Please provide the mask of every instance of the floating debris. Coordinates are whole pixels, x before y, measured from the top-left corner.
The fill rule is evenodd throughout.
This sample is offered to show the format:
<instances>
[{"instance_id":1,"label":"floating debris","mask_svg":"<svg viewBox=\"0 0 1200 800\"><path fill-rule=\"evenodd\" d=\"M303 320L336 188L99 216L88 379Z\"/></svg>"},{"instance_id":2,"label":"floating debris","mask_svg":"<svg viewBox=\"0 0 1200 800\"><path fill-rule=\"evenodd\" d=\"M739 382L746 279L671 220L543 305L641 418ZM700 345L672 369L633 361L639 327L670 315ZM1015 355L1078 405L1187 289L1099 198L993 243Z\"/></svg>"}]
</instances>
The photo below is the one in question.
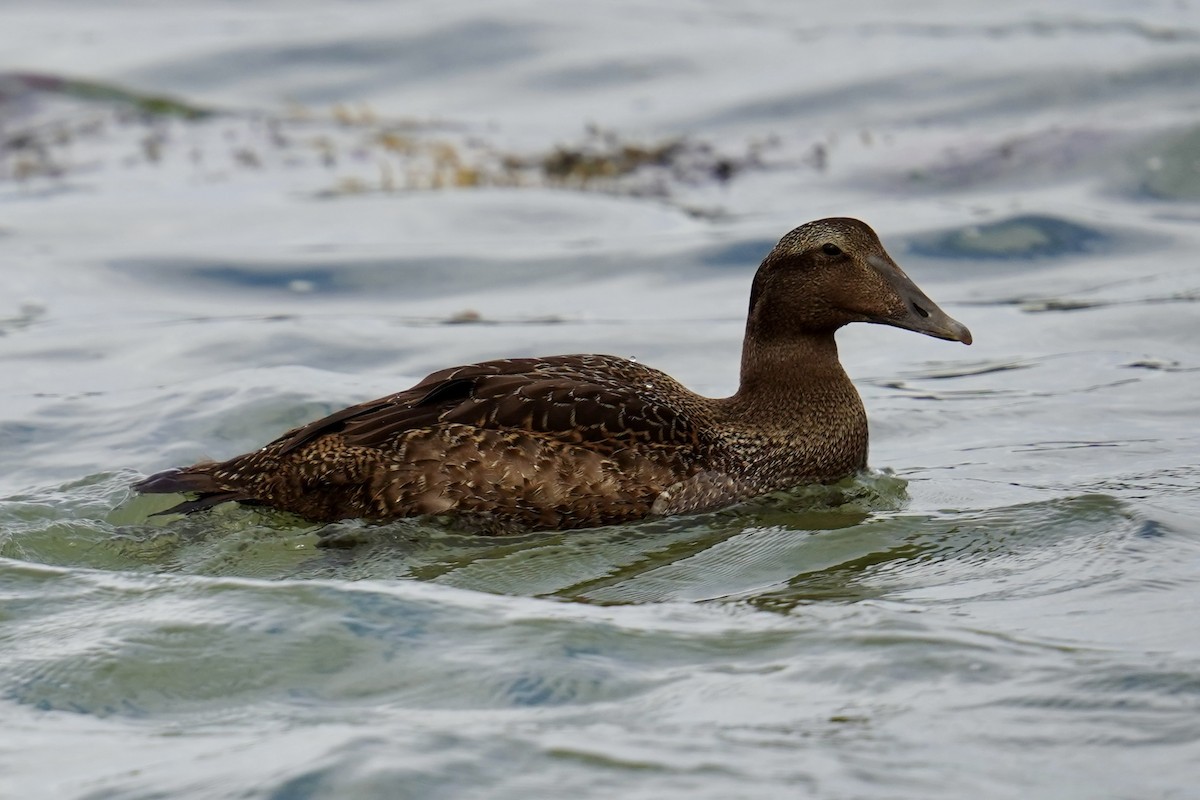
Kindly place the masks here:
<instances>
[{"instance_id":1,"label":"floating debris","mask_svg":"<svg viewBox=\"0 0 1200 800\"><path fill-rule=\"evenodd\" d=\"M584 140L578 144L558 146L532 164L511 160L507 162L510 168L539 167L543 177L549 182L580 188L599 182L610 182L645 169L656 169L678 180L693 182L707 180L725 183L747 165L747 161L715 155L711 146L682 137L671 137L658 142L636 143L624 140L615 132L589 127Z\"/></svg>"},{"instance_id":2,"label":"floating debris","mask_svg":"<svg viewBox=\"0 0 1200 800\"><path fill-rule=\"evenodd\" d=\"M474 309L463 309L453 314L444 320L445 324L477 324L483 322L483 317L481 313Z\"/></svg>"},{"instance_id":3,"label":"floating debris","mask_svg":"<svg viewBox=\"0 0 1200 800\"><path fill-rule=\"evenodd\" d=\"M176 163L188 170L180 175L221 182L251 173L284 170L311 186L311 195L329 199L367 194L486 188L545 188L671 199L676 188L728 183L749 169L762 166L763 143L749 143L737 153L724 153L708 142L685 136L635 140L611 130L589 125L577 141L557 143L542 151L504 152L476 133L443 121L385 118L366 105L339 104L324 112L293 105L274 115L218 112L166 97L144 94L112 85L29 73L0 73L0 119L7 134L0 141L0 183L92 177L99 170ZM703 212L718 217L720 209Z\"/></svg>"},{"instance_id":4,"label":"floating debris","mask_svg":"<svg viewBox=\"0 0 1200 800\"><path fill-rule=\"evenodd\" d=\"M498 319L485 317L482 313L474 309L463 309L447 317L437 321L442 325L478 325L501 326L552 325L565 322L564 318L556 315L508 319ZM426 324L424 320L417 320L404 323L419 326Z\"/></svg>"},{"instance_id":5,"label":"floating debris","mask_svg":"<svg viewBox=\"0 0 1200 800\"><path fill-rule=\"evenodd\" d=\"M1086 310L1112 305L1112 303L1101 301L1078 300L1062 298L1048 298L1044 299L1028 300L1019 304L1020 309L1028 313L1063 312Z\"/></svg>"}]
</instances>

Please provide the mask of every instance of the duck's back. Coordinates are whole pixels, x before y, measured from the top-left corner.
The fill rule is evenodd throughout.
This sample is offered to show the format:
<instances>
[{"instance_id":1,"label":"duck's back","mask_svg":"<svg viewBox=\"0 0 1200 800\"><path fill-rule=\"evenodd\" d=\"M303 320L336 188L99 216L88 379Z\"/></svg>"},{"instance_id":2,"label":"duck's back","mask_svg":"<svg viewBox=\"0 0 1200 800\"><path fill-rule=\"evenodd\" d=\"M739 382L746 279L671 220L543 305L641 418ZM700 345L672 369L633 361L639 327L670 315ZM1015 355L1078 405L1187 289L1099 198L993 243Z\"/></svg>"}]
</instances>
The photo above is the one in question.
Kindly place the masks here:
<instances>
[{"instance_id":1,"label":"duck's back","mask_svg":"<svg viewBox=\"0 0 1200 800\"><path fill-rule=\"evenodd\" d=\"M144 491L198 492L200 496L171 510L188 511L231 500L268 505L321 521L357 517L380 520L414 515L452 513L491 528L569 528L612 523L645 517L664 490L709 469L719 457L709 432L713 401L694 395L663 372L613 356L584 355L492 361L438 371L406 391L351 407L288 433L261 449L220 463L207 463L150 477L140 488Z\"/></svg>"}]
</instances>

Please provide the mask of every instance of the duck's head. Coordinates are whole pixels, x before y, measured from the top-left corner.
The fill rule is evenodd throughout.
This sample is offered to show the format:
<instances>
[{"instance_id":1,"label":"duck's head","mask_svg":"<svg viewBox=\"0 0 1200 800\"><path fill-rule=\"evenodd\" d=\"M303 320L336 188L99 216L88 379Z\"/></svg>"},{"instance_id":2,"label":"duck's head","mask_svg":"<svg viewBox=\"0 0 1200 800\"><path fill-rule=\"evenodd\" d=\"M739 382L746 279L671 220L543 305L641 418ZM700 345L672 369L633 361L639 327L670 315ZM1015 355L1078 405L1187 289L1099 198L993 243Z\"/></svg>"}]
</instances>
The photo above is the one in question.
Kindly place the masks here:
<instances>
[{"instance_id":1,"label":"duck's head","mask_svg":"<svg viewBox=\"0 0 1200 800\"><path fill-rule=\"evenodd\" d=\"M965 326L948 316L913 283L888 255L874 231L863 222L848 218L828 218L807 223L786 234L765 258L754 279L750 301L749 332L760 339L788 338L792 336L830 333L850 322L872 322L895 326L943 339L971 344L972 336Z\"/></svg>"}]
</instances>

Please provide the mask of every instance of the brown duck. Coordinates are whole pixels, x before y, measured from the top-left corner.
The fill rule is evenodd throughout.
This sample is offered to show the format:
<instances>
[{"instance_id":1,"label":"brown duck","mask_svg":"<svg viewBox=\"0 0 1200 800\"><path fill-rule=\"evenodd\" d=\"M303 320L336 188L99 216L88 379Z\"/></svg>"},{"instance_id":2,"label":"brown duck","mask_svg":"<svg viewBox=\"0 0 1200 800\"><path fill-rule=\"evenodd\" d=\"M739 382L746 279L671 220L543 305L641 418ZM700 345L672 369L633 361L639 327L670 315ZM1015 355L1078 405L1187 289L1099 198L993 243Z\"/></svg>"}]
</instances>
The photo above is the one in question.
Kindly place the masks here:
<instances>
[{"instance_id":1,"label":"brown duck","mask_svg":"<svg viewBox=\"0 0 1200 800\"><path fill-rule=\"evenodd\" d=\"M272 507L320 521L359 518L382 520L418 515L454 515L485 530L570 529L714 509L775 490L811 483L832 482L866 468L868 423L859 395L839 362L834 333L846 323L874 321L970 345L969 329L943 313L888 256L872 228L855 219L833 218L806 223L787 234L764 259L753 280L737 393L715 400L695 394L661 371L612 355L570 355L491 361L435 372L408 390L348 408L291 431L255 452L155 474L135 486L140 492L197 494L163 513L197 511L228 501Z\"/></svg>"}]
</instances>

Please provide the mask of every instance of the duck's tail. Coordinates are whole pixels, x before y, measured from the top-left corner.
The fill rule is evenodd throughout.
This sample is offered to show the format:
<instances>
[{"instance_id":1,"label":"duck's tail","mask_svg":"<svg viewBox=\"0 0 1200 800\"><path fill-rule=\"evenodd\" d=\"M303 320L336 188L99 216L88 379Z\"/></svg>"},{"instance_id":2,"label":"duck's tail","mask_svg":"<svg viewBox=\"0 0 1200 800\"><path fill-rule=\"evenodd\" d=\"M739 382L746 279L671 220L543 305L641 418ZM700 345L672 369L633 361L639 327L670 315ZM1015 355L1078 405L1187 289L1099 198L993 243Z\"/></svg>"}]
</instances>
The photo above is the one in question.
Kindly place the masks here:
<instances>
[{"instance_id":1,"label":"duck's tail","mask_svg":"<svg viewBox=\"0 0 1200 800\"><path fill-rule=\"evenodd\" d=\"M180 513L184 514L202 510L230 501L246 501L251 499L244 493L220 484L203 464L182 469L170 469L150 476L134 485L134 489L142 493L183 494L197 494L195 498L180 503L165 510L157 512L151 516Z\"/></svg>"}]
</instances>

